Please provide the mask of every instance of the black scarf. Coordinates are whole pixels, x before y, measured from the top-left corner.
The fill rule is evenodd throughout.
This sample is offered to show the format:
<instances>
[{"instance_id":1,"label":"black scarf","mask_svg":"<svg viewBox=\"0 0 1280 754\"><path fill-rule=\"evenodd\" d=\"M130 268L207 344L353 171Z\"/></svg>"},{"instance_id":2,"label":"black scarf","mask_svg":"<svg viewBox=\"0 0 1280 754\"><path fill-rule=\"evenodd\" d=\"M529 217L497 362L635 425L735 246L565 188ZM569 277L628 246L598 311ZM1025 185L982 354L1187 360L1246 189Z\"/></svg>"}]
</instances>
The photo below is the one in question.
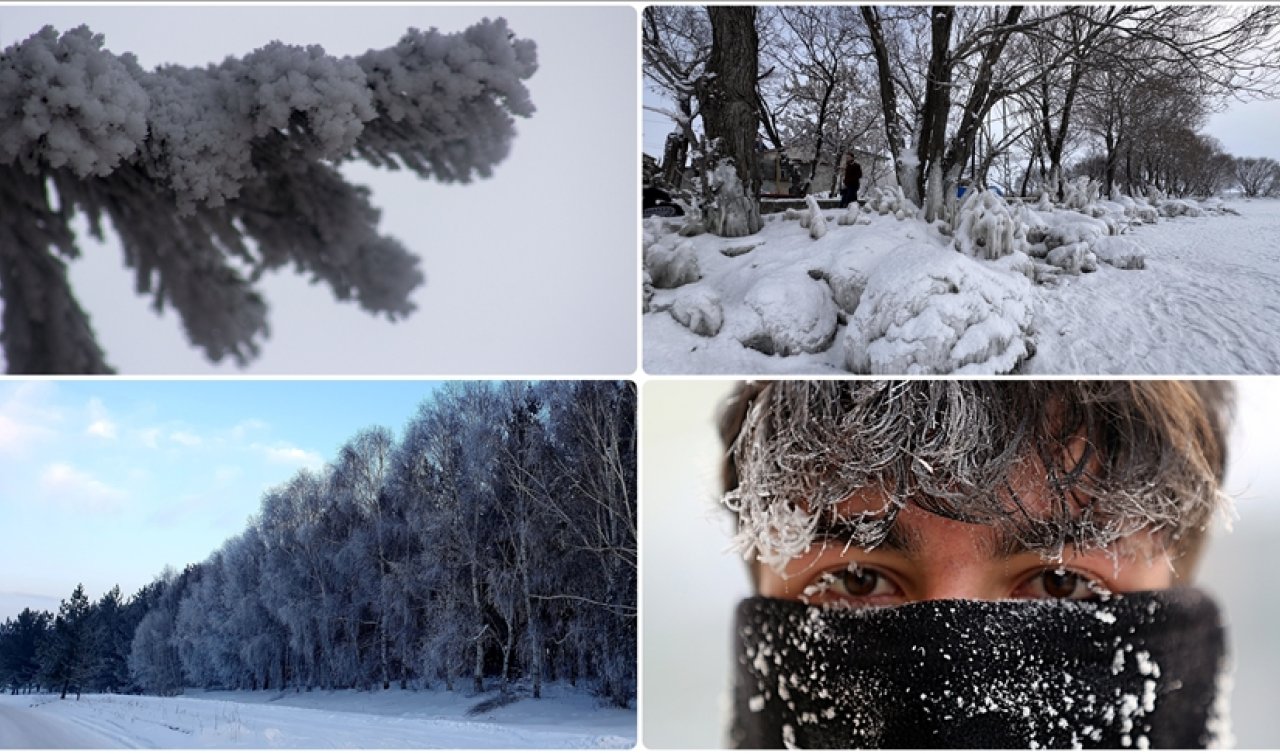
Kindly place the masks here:
<instances>
[{"instance_id":1,"label":"black scarf","mask_svg":"<svg viewBox=\"0 0 1280 754\"><path fill-rule=\"evenodd\" d=\"M1098 748L1194 748L1231 741L1218 681L1225 663L1224 633L1216 606L1199 590L1178 589L1083 601L929 601L888 608L854 610L811 607L797 602L763 598L746 599L738 608L735 652L737 665L731 744L739 748Z\"/></svg>"}]
</instances>

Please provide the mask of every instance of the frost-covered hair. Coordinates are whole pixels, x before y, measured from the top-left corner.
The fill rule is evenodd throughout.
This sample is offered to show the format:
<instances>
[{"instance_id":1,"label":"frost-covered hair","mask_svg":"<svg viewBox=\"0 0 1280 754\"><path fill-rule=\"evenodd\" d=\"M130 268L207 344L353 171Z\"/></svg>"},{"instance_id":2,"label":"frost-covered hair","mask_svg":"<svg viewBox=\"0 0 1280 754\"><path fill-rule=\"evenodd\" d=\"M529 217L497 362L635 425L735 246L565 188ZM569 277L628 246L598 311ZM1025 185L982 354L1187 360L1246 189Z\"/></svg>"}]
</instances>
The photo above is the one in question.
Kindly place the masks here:
<instances>
[{"instance_id":1,"label":"frost-covered hair","mask_svg":"<svg viewBox=\"0 0 1280 754\"><path fill-rule=\"evenodd\" d=\"M872 548L884 541L898 514L909 504L953 520L1008 527L1025 547L1054 558L1068 545L1080 549L1103 548L1139 531L1151 531L1172 555L1180 580L1191 572L1212 515L1229 504L1221 489L1233 393L1230 383L1163 381L789 381L741 383L721 411L720 428L726 447L723 503L738 516L737 547L774 568L802 553L824 531L838 531L855 547ZM1043 467L1049 510L1031 510L1012 483L1037 462ZM882 493L883 506L868 512L841 511L839 504L867 490Z\"/></svg>"}]
</instances>

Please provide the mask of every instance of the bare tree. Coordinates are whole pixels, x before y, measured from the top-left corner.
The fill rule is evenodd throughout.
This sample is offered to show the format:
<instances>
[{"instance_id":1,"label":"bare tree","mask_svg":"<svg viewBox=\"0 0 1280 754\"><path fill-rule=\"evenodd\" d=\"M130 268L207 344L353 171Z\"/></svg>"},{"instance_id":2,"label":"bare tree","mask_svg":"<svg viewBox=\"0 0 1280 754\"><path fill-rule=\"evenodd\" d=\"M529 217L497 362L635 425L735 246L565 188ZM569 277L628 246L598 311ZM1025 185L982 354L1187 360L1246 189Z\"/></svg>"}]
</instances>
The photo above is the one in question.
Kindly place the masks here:
<instances>
[{"instance_id":1,"label":"bare tree","mask_svg":"<svg viewBox=\"0 0 1280 754\"><path fill-rule=\"evenodd\" d=\"M1246 197L1273 196L1280 192L1280 162L1270 158L1249 158L1241 157L1235 159L1233 165L1233 177Z\"/></svg>"}]
</instances>

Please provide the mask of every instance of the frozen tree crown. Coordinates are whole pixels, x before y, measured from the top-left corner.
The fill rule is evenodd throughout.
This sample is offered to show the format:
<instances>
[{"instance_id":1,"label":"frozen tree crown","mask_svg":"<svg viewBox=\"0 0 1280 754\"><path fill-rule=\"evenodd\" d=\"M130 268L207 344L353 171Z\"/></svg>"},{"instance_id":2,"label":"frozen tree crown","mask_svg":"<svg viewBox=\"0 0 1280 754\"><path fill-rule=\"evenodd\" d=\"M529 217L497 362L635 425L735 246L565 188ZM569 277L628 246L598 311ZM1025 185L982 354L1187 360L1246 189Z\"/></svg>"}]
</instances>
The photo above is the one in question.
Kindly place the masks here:
<instances>
[{"instance_id":1,"label":"frozen tree crown","mask_svg":"<svg viewBox=\"0 0 1280 754\"><path fill-rule=\"evenodd\" d=\"M130 54L116 55L104 48L104 38L81 26L61 34L49 26L0 55L0 184L0 289L5 294L4 343L11 372L105 371L107 367L84 314L67 289L64 266L50 251L72 258L77 252L67 223L77 211L86 213L97 236L105 213L120 236L139 292L153 293L157 309L169 303L178 309L190 339L215 361L230 355L242 364L258 353L255 339L266 332L266 305L248 283L264 271L290 264L329 284L339 299L355 298L365 310L395 318L413 311L409 296L423 280L414 255L375 231L380 212L368 202L368 190L347 183L333 164L353 159L454 183L487 176L508 153L515 132L513 116L529 116L535 111L524 83L537 69L535 43L515 38L503 19L485 20L458 34L410 29L395 46L354 57L331 57L320 47L271 43L251 53L202 68L165 66L146 72ZM60 200L50 203L50 184Z\"/></svg>"}]
</instances>

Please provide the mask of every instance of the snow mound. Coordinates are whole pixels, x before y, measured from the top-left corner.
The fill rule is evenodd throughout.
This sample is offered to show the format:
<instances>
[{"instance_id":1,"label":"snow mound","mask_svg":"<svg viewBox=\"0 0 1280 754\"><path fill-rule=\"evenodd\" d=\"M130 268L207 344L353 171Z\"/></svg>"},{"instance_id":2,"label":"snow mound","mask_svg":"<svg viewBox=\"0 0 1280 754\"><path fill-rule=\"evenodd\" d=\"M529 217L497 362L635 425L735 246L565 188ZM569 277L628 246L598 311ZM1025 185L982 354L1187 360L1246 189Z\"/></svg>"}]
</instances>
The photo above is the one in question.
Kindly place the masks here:
<instances>
[{"instance_id":1,"label":"snow mound","mask_svg":"<svg viewBox=\"0 0 1280 754\"><path fill-rule=\"evenodd\" d=\"M857 308L867 284L868 272L865 268L866 255L860 250L849 250L838 256L826 268L812 271L810 275L816 279L824 280L830 288L833 300L840 310L847 314L852 314Z\"/></svg>"},{"instance_id":2,"label":"snow mound","mask_svg":"<svg viewBox=\"0 0 1280 754\"><path fill-rule=\"evenodd\" d=\"M1032 317L1031 284L1024 276L1014 275L961 255L916 242L899 247L871 273L861 302L851 320L845 338L847 368L856 373L891 374L994 374L1011 372L1029 353L1029 336Z\"/></svg>"},{"instance_id":3,"label":"snow mound","mask_svg":"<svg viewBox=\"0 0 1280 754\"><path fill-rule=\"evenodd\" d=\"M720 297L713 289L706 285L691 285L683 288L675 295L669 310L672 317L682 325L698 335L712 337L718 334L723 324L723 309Z\"/></svg>"},{"instance_id":4,"label":"snow mound","mask_svg":"<svg viewBox=\"0 0 1280 754\"><path fill-rule=\"evenodd\" d=\"M1099 261L1120 269L1145 269L1145 258L1148 252L1145 246L1131 239L1122 237L1104 237L1095 240L1089 247Z\"/></svg>"},{"instance_id":5,"label":"snow mound","mask_svg":"<svg viewBox=\"0 0 1280 754\"><path fill-rule=\"evenodd\" d=\"M828 285L803 276L787 277L778 276L765 278L756 283L745 295L744 304L756 317L739 339L744 346L771 355L787 356L802 353L816 353L830 348L837 326L837 311Z\"/></svg>"},{"instance_id":6,"label":"snow mound","mask_svg":"<svg viewBox=\"0 0 1280 754\"><path fill-rule=\"evenodd\" d=\"M672 246L670 239L662 239L654 242L646 247L644 257L645 270L655 288L664 289L676 288L697 281L702 277L692 241L686 239Z\"/></svg>"}]
</instances>

